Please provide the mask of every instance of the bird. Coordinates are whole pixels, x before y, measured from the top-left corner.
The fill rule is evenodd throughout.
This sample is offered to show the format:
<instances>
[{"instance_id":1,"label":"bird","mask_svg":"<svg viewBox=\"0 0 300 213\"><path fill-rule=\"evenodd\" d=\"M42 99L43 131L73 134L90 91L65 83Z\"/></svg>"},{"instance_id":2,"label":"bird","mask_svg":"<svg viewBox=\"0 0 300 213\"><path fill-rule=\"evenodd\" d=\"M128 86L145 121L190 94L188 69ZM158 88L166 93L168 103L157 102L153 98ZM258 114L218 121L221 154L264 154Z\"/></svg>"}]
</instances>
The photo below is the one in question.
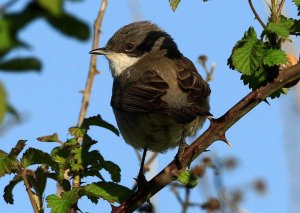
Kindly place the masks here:
<instances>
[{"instance_id":1,"label":"bird","mask_svg":"<svg viewBox=\"0 0 300 213\"><path fill-rule=\"evenodd\" d=\"M124 26L115 32L113 36L109 39L105 47L92 50L90 54L104 55L108 61L113 78L113 82L111 104L116 120L119 129L126 143L139 150L144 150L140 168L137 179L145 180L143 168L146 155L148 150L155 152L163 153L178 146L177 158L180 166L180 156L187 145L185 141L186 137L195 135L197 130L201 128L206 118L211 115L209 111L209 98L211 91L208 83L201 77L193 63L180 52L177 45L169 34L153 23L149 21L137 21Z\"/></svg>"}]
</instances>

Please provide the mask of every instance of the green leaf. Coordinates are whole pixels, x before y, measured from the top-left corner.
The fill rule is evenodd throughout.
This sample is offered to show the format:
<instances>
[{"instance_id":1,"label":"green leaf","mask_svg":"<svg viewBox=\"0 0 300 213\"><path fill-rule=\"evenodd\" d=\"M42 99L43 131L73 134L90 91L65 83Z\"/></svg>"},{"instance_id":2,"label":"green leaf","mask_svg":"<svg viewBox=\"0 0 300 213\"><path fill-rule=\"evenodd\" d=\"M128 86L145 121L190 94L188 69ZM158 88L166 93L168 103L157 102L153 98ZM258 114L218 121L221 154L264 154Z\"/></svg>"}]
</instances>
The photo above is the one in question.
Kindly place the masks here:
<instances>
[{"instance_id":1,"label":"green leaf","mask_svg":"<svg viewBox=\"0 0 300 213\"><path fill-rule=\"evenodd\" d=\"M236 46L233 49L232 55L228 61L230 67L235 69L240 72L246 75L250 75L254 74L261 64L264 54L263 43L257 39L257 36L255 31L253 27L250 27L241 40L237 42Z\"/></svg>"},{"instance_id":2,"label":"green leaf","mask_svg":"<svg viewBox=\"0 0 300 213\"><path fill-rule=\"evenodd\" d=\"M82 128L89 129L90 126L98 126L109 130L116 134L118 136L119 136L119 132L118 129L111 124L102 119L103 118L99 115L91 117L88 118L85 118L82 124Z\"/></svg>"},{"instance_id":3,"label":"green leaf","mask_svg":"<svg viewBox=\"0 0 300 213\"><path fill-rule=\"evenodd\" d=\"M72 171L78 171L76 172L84 170L82 163L82 148L80 147L75 147L71 149L71 155L72 157L70 161L70 166Z\"/></svg>"},{"instance_id":4,"label":"green leaf","mask_svg":"<svg viewBox=\"0 0 300 213\"><path fill-rule=\"evenodd\" d=\"M83 41L88 39L90 36L90 30L88 25L82 21L71 15L66 13L64 13L58 17L51 16L47 16L46 18L49 24L62 33L66 35Z\"/></svg>"},{"instance_id":5,"label":"green leaf","mask_svg":"<svg viewBox=\"0 0 300 213\"><path fill-rule=\"evenodd\" d=\"M281 15L280 21L276 23L272 22L269 22L267 25L267 30L276 34L281 37L286 38L289 36L293 26L294 26L295 22L293 19L287 19L286 17L282 16Z\"/></svg>"},{"instance_id":6,"label":"green leaf","mask_svg":"<svg viewBox=\"0 0 300 213\"><path fill-rule=\"evenodd\" d=\"M7 105L7 100L6 91L1 81L0 82L0 125L2 124L5 116Z\"/></svg>"},{"instance_id":7,"label":"green leaf","mask_svg":"<svg viewBox=\"0 0 300 213\"><path fill-rule=\"evenodd\" d=\"M50 0L52 1L46 0L37 0L36 2L44 9L54 16L58 16L62 15L63 9L63 7L62 0Z\"/></svg>"},{"instance_id":8,"label":"green leaf","mask_svg":"<svg viewBox=\"0 0 300 213\"><path fill-rule=\"evenodd\" d=\"M71 191L63 192L61 197L57 197L59 196L53 194L46 197L47 203L47 207L50 208L52 213L67 213L70 208L79 198L78 191L73 191L75 190Z\"/></svg>"},{"instance_id":9,"label":"green leaf","mask_svg":"<svg viewBox=\"0 0 300 213\"><path fill-rule=\"evenodd\" d=\"M117 183L120 182L121 178L121 171L118 165L110 161L105 161L103 164L103 168L110 173L112 181Z\"/></svg>"},{"instance_id":10,"label":"green leaf","mask_svg":"<svg viewBox=\"0 0 300 213\"><path fill-rule=\"evenodd\" d=\"M298 9L298 15L300 15L300 0L293 0L293 1L297 7Z\"/></svg>"},{"instance_id":11,"label":"green leaf","mask_svg":"<svg viewBox=\"0 0 300 213\"><path fill-rule=\"evenodd\" d=\"M63 145L63 146L68 147L78 146L78 140L74 138L69 139L67 142L66 141Z\"/></svg>"},{"instance_id":12,"label":"green leaf","mask_svg":"<svg viewBox=\"0 0 300 213\"><path fill-rule=\"evenodd\" d=\"M29 179L30 184L34 189L38 197L43 197L43 194L46 186L47 180L47 178L48 170L46 169L47 167L43 165L44 166L39 166L34 172L34 176L31 176L33 177Z\"/></svg>"},{"instance_id":13,"label":"green leaf","mask_svg":"<svg viewBox=\"0 0 300 213\"><path fill-rule=\"evenodd\" d=\"M15 72L34 71L41 71L42 66L40 61L39 60L39 59L32 57L29 57L25 58L16 58L4 61L5 62L0 62L0 70L5 71L9 71L9 72L13 71Z\"/></svg>"},{"instance_id":14,"label":"green leaf","mask_svg":"<svg viewBox=\"0 0 300 213\"><path fill-rule=\"evenodd\" d=\"M21 176L17 175L15 175L13 179L9 182L9 184L5 186L4 191L3 197L4 197L5 202L10 203L8 204L12 204L14 203L13 194L12 192L15 186L22 181L22 180Z\"/></svg>"},{"instance_id":15,"label":"green leaf","mask_svg":"<svg viewBox=\"0 0 300 213\"><path fill-rule=\"evenodd\" d=\"M45 142L57 142L61 141L59 139L59 137L57 133L53 133L55 134L39 137L37 139L38 141Z\"/></svg>"},{"instance_id":16,"label":"green leaf","mask_svg":"<svg viewBox=\"0 0 300 213\"><path fill-rule=\"evenodd\" d=\"M198 185L198 177L192 172L188 170L181 172L177 178L177 180L181 182L184 185L190 188L194 188L195 187Z\"/></svg>"},{"instance_id":17,"label":"green leaf","mask_svg":"<svg viewBox=\"0 0 300 213\"><path fill-rule=\"evenodd\" d=\"M175 11L177 8L181 0L169 0L170 5L173 11Z\"/></svg>"},{"instance_id":18,"label":"green leaf","mask_svg":"<svg viewBox=\"0 0 300 213\"><path fill-rule=\"evenodd\" d=\"M71 135L77 138L83 138L86 133L86 129L77 127L70 127L69 130L68 130Z\"/></svg>"},{"instance_id":19,"label":"green leaf","mask_svg":"<svg viewBox=\"0 0 300 213\"><path fill-rule=\"evenodd\" d=\"M9 156L10 156L16 159L16 158L24 148L26 144L26 140L19 140L14 148L12 148L9 154Z\"/></svg>"},{"instance_id":20,"label":"green leaf","mask_svg":"<svg viewBox=\"0 0 300 213\"><path fill-rule=\"evenodd\" d=\"M26 168L31 165L38 164L43 164L51 167L55 170L57 167L57 165L49 154L38 149L32 148L30 148L26 150L21 159L21 163L24 168Z\"/></svg>"},{"instance_id":21,"label":"green leaf","mask_svg":"<svg viewBox=\"0 0 300 213\"><path fill-rule=\"evenodd\" d=\"M11 34L10 29L10 25L8 20L1 17L0 22L0 55L4 55L7 51L15 46L15 41L12 35Z\"/></svg>"},{"instance_id":22,"label":"green leaf","mask_svg":"<svg viewBox=\"0 0 300 213\"><path fill-rule=\"evenodd\" d=\"M0 177L4 176L4 175L16 172L18 169L18 163L16 159L10 156L5 152L1 150L0 151Z\"/></svg>"},{"instance_id":23,"label":"green leaf","mask_svg":"<svg viewBox=\"0 0 300 213\"><path fill-rule=\"evenodd\" d=\"M88 184L81 189L83 189L82 193L84 195L101 198L108 201L109 203L116 202L121 203L122 202L126 199L133 194L133 191L125 187L112 182L98 182L96 183Z\"/></svg>"},{"instance_id":24,"label":"green leaf","mask_svg":"<svg viewBox=\"0 0 300 213\"><path fill-rule=\"evenodd\" d=\"M263 63L266 65L271 66L283 64L286 64L287 62L287 58L286 54L282 50L274 49L268 49L265 54L263 59Z\"/></svg>"}]
</instances>

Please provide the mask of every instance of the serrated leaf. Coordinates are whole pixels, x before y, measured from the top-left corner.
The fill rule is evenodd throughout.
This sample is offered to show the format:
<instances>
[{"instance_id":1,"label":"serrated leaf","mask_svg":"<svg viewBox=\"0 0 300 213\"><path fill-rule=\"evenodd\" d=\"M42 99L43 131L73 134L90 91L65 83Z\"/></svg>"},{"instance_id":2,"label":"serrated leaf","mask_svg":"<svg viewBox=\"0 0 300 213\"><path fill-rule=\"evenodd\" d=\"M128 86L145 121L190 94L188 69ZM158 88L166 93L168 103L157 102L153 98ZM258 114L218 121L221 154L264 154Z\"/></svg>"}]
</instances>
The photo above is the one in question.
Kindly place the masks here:
<instances>
[{"instance_id":1,"label":"serrated leaf","mask_svg":"<svg viewBox=\"0 0 300 213\"><path fill-rule=\"evenodd\" d=\"M0 151L0 177L1 177L7 174L14 173L18 168L18 164L17 160L13 157L9 156L7 153L1 150Z\"/></svg>"},{"instance_id":2,"label":"serrated leaf","mask_svg":"<svg viewBox=\"0 0 300 213\"><path fill-rule=\"evenodd\" d=\"M276 23L272 22L269 22L267 25L267 30L276 34L281 37L286 38L289 36L293 26L294 26L295 22L293 19L288 19L285 17L281 16L280 21Z\"/></svg>"},{"instance_id":3,"label":"serrated leaf","mask_svg":"<svg viewBox=\"0 0 300 213\"><path fill-rule=\"evenodd\" d=\"M181 182L184 185L190 188L194 188L195 187L198 185L198 177L192 172L188 170L181 172L177 178L177 180Z\"/></svg>"},{"instance_id":4,"label":"serrated leaf","mask_svg":"<svg viewBox=\"0 0 300 213\"><path fill-rule=\"evenodd\" d=\"M61 197L57 197L59 196L53 194L46 197L47 203L47 207L50 208L52 213L67 213L70 208L79 198L78 192L73 190L74 191L69 191L62 193Z\"/></svg>"},{"instance_id":5,"label":"serrated leaf","mask_svg":"<svg viewBox=\"0 0 300 213\"><path fill-rule=\"evenodd\" d=\"M170 5L173 11L175 11L177 8L181 0L169 0Z\"/></svg>"},{"instance_id":6,"label":"serrated leaf","mask_svg":"<svg viewBox=\"0 0 300 213\"><path fill-rule=\"evenodd\" d=\"M108 172L110 173L111 178L113 182L118 182L116 183L120 182L121 178L121 171L118 165L110 161L105 161L103 164L103 168Z\"/></svg>"},{"instance_id":7,"label":"serrated leaf","mask_svg":"<svg viewBox=\"0 0 300 213\"><path fill-rule=\"evenodd\" d=\"M111 124L104 120L102 118L100 115L96 115L98 116L88 117L90 118L85 118L82 124L82 128L89 129L90 126L98 126L109 130L116 134L118 136L119 136L119 132L118 129Z\"/></svg>"},{"instance_id":8,"label":"serrated leaf","mask_svg":"<svg viewBox=\"0 0 300 213\"><path fill-rule=\"evenodd\" d=\"M15 175L13 179L9 182L9 184L5 186L4 191L3 197L5 201L6 202L10 204L13 204L14 203L13 194L12 192L14 188L18 183L22 181L22 180L21 176L17 175Z\"/></svg>"},{"instance_id":9,"label":"serrated leaf","mask_svg":"<svg viewBox=\"0 0 300 213\"><path fill-rule=\"evenodd\" d=\"M38 196L38 197L42 197L46 186L47 180L47 175L48 171L45 167L44 164L43 166L39 166L34 172L34 176L30 179L30 183L32 187L33 187L35 191Z\"/></svg>"},{"instance_id":10,"label":"serrated leaf","mask_svg":"<svg viewBox=\"0 0 300 213\"><path fill-rule=\"evenodd\" d=\"M242 73L246 75L253 75L260 65L264 54L263 43L257 39L257 36L255 31L253 27L250 27L241 40L237 42L236 46L234 48L231 56L229 60L229 64L231 61L231 68L233 68Z\"/></svg>"},{"instance_id":11,"label":"serrated leaf","mask_svg":"<svg viewBox=\"0 0 300 213\"><path fill-rule=\"evenodd\" d=\"M282 50L274 49L268 49L265 53L263 60L263 63L266 65L271 66L285 64L287 63L287 55Z\"/></svg>"},{"instance_id":12,"label":"serrated leaf","mask_svg":"<svg viewBox=\"0 0 300 213\"><path fill-rule=\"evenodd\" d=\"M41 63L39 60L39 59L32 57L28 57L26 58L16 58L7 60L3 62L0 62L0 70L8 72L18 72L37 71L41 71L42 67Z\"/></svg>"},{"instance_id":13,"label":"serrated leaf","mask_svg":"<svg viewBox=\"0 0 300 213\"><path fill-rule=\"evenodd\" d=\"M57 167L57 165L49 154L38 149L32 148L30 148L26 150L21 159L21 163L24 168L26 168L31 165L38 164L43 164L52 167L55 171Z\"/></svg>"},{"instance_id":14,"label":"serrated leaf","mask_svg":"<svg viewBox=\"0 0 300 213\"><path fill-rule=\"evenodd\" d=\"M74 146L78 146L78 140L74 138L69 139L67 142L66 141L63 145L63 146L70 147Z\"/></svg>"},{"instance_id":15,"label":"serrated leaf","mask_svg":"<svg viewBox=\"0 0 300 213\"><path fill-rule=\"evenodd\" d=\"M81 188L84 190L82 191L84 195L86 195L101 198L108 201L109 203L116 202L120 203L122 202L126 199L133 194L133 191L125 187L112 182L99 182L95 183L89 184Z\"/></svg>"},{"instance_id":16,"label":"serrated leaf","mask_svg":"<svg viewBox=\"0 0 300 213\"><path fill-rule=\"evenodd\" d=\"M63 10L63 4L62 0L50 0L52 1L46 0L37 0L36 2L44 9L54 16L58 16L62 14Z\"/></svg>"},{"instance_id":17,"label":"serrated leaf","mask_svg":"<svg viewBox=\"0 0 300 213\"><path fill-rule=\"evenodd\" d=\"M86 129L77 127L70 127L69 130L68 130L71 135L77 138L83 138L86 133Z\"/></svg>"},{"instance_id":18,"label":"serrated leaf","mask_svg":"<svg viewBox=\"0 0 300 213\"><path fill-rule=\"evenodd\" d=\"M14 148L13 147L8 155L14 158L15 160L16 158L24 148L26 144L26 140L19 140Z\"/></svg>"},{"instance_id":19,"label":"serrated leaf","mask_svg":"<svg viewBox=\"0 0 300 213\"><path fill-rule=\"evenodd\" d=\"M7 105L7 100L6 91L1 81L0 82L0 125L2 124L5 116Z\"/></svg>"},{"instance_id":20,"label":"serrated leaf","mask_svg":"<svg viewBox=\"0 0 300 213\"><path fill-rule=\"evenodd\" d=\"M90 29L88 25L84 22L82 20L78 19L70 14L64 13L58 17L50 16L46 17L49 24L62 33L68 36L81 40L87 40L90 36Z\"/></svg>"},{"instance_id":21,"label":"serrated leaf","mask_svg":"<svg viewBox=\"0 0 300 213\"><path fill-rule=\"evenodd\" d=\"M59 139L59 137L57 133L53 133L55 134L44 136L38 137L37 140L43 142L57 142L61 141Z\"/></svg>"}]
</instances>

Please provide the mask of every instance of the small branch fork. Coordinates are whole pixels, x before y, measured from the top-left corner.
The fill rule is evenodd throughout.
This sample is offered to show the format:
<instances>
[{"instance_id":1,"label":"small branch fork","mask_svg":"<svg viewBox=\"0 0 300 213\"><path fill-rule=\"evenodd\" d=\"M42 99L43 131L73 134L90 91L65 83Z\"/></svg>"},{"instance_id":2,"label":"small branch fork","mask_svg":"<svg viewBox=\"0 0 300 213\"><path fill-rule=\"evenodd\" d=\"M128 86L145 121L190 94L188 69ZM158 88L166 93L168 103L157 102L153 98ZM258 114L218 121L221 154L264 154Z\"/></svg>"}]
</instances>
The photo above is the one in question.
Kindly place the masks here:
<instances>
[{"instance_id":1,"label":"small branch fork","mask_svg":"<svg viewBox=\"0 0 300 213\"><path fill-rule=\"evenodd\" d=\"M293 66L281 71L277 78L272 82L256 90L251 92L241 100L221 117L217 119L211 119L210 127L188 147L184 151L182 155L182 170L178 169L174 160L167 165L162 171L153 178L142 188L138 189L138 191L119 206L112 209L112 213L125 213L132 212L145 202L151 197L167 185L176 179L180 172L185 170L191 162L207 149L212 143L218 140L224 140L225 132L241 118L260 103L273 93L287 84L296 81L300 79L300 63Z\"/></svg>"}]
</instances>

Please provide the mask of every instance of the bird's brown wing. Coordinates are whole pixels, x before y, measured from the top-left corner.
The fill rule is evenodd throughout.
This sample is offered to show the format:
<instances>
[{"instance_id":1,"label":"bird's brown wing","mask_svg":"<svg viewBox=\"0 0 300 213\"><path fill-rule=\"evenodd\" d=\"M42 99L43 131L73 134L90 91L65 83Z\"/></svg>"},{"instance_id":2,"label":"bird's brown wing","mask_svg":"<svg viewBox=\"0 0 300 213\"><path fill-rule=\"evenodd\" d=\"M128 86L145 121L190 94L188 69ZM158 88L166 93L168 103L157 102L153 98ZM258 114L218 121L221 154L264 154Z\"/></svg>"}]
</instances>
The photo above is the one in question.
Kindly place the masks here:
<instances>
[{"instance_id":1,"label":"bird's brown wing","mask_svg":"<svg viewBox=\"0 0 300 213\"><path fill-rule=\"evenodd\" d=\"M116 108L126 111L131 112L153 112L151 111L160 112L164 112L168 108L168 104L166 102L162 101L161 97L167 93L168 85L154 70L148 70L150 71L143 72L143 76L141 76L137 79L135 81L127 82L125 86L122 85L122 82L115 81L114 84L113 96L111 101L111 105Z\"/></svg>"},{"instance_id":2,"label":"bird's brown wing","mask_svg":"<svg viewBox=\"0 0 300 213\"><path fill-rule=\"evenodd\" d=\"M211 91L209 86L205 80L201 77L192 63L186 58L184 58L182 63L178 65L180 68L177 74L177 80L178 84L182 91L187 93L187 103L183 105L180 109L176 110L172 110L172 114L178 122L183 123L188 123L195 119L196 117L201 116L206 116L211 115L209 112L209 108L208 97Z\"/></svg>"}]
</instances>

